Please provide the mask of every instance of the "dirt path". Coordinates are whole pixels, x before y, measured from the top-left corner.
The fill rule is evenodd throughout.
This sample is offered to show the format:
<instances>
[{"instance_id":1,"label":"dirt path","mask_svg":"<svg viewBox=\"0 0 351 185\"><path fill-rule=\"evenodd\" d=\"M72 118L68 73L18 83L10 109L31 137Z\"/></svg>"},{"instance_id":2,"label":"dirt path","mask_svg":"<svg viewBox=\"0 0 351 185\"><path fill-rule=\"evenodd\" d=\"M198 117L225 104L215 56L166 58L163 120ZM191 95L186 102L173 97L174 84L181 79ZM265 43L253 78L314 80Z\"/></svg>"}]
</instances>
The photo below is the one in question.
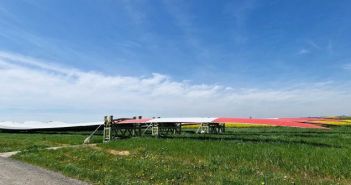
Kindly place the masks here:
<instances>
[{"instance_id":1,"label":"dirt path","mask_svg":"<svg viewBox=\"0 0 351 185\"><path fill-rule=\"evenodd\" d=\"M55 150L63 148L76 147L96 147L96 144L84 144L82 145L68 145L62 146L50 147L42 149L40 150ZM14 155L18 154L18 153L22 151L12 151L10 152L6 152L0 153L0 157L9 158Z\"/></svg>"},{"instance_id":2,"label":"dirt path","mask_svg":"<svg viewBox=\"0 0 351 185\"><path fill-rule=\"evenodd\" d=\"M0 185L87 185L87 183L66 177L61 174L54 172L49 171L39 167L37 167L17 161L8 158L0 157Z\"/></svg>"}]
</instances>

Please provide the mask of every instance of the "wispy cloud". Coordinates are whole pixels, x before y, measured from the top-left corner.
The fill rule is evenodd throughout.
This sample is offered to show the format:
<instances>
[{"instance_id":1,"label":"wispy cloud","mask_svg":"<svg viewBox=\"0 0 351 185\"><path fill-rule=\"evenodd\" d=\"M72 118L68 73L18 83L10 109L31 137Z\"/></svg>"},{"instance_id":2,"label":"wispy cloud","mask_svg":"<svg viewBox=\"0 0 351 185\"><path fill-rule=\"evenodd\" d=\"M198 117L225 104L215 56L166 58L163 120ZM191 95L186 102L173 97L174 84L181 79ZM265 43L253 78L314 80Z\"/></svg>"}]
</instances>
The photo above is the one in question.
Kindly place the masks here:
<instances>
[{"instance_id":1,"label":"wispy cloud","mask_svg":"<svg viewBox=\"0 0 351 185\"><path fill-rule=\"evenodd\" d=\"M313 40L309 40L308 39L307 44L313 48L318 50L322 49L322 47L314 41Z\"/></svg>"},{"instance_id":2,"label":"wispy cloud","mask_svg":"<svg viewBox=\"0 0 351 185\"><path fill-rule=\"evenodd\" d=\"M305 40L302 47L298 50L297 54L302 55L312 53L326 53L330 55L336 54L335 53L333 44L331 40L325 41L324 43L313 41L315 40L308 39L306 40Z\"/></svg>"},{"instance_id":3,"label":"wispy cloud","mask_svg":"<svg viewBox=\"0 0 351 185\"><path fill-rule=\"evenodd\" d=\"M143 3L140 1L136 1L124 0L122 1L123 5L123 6L127 13L133 23L137 25L141 25L145 23L146 19L146 15L142 10L141 6L138 7L134 4L139 3Z\"/></svg>"},{"instance_id":4,"label":"wispy cloud","mask_svg":"<svg viewBox=\"0 0 351 185\"><path fill-rule=\"evenodd\" d=\"M310 53L310 50L303 48L299 50L298 53L300 55L302 55Z\"/></svg>"},{"instance_id":5,"label":"wispy cloud","mask_svg":"<svg viewBox=\"0 0 351 185\"><path fill-rule=\"evenodd\" d=\"M246 24L250 14L257 6L257 2L254 0L248 0L246 1L233 1L227 4L227 5L224 9L224 14L233 20L232 31L232 38L233 36L235 42L239 44L247 42L248 38L247 34L246 33Z\"/></svg>"},{"instance_id":6,"label":"wispy cloud","mask_svg":"<svg viewBox=\"0 0 351 185\"><path fill-rule=\"evenodd\" d=\"M190 13L186 6L180 6L186 4L186 2L182 2L182 3L174 1L175 2L167 1L163 1L166 9L168 10L168 12L173 18L178 28L183 32L185 41L194 51L195 49L195 53L205 53L208 51L207 50L204 46L201 39L197 36L199 32L199 31L195 25L195 21L193 19L192 21L193 15L192 17Z\"/></svg>"},{"instance_id":7,"label":"wispy cloud","mask_svg":"<svg viewBox=\"0 0 351 185\"><path fill-rule=\"evenodd\" d=\"M350 70L351 72L351 63L345 65L344 64L343 69L348 70Z\"/></svg>"},{"instance_id":8,"label":"wispy cloud","mask_svg":"<svg viewBox=\"0 0 351 185\"><path fill-rule=\"evenodd\" d=\"M258 116L265 117L288 116L299 116L345 114L349 113L351 96L347 87L338 87L321 83L300 85L288 88L274 89L245 89L207 84L193 84L189 82L172 80L169 76L155 73L147 77L123 76L83 71L48 63L47 61L11 53L0 52L0 120L8 119L17 120L35 119L44 121L53 119L66 121L95 120L106 114L114 114L120 116L130 116L136 114L151 116Z\"/></svg>"}]
</instances>

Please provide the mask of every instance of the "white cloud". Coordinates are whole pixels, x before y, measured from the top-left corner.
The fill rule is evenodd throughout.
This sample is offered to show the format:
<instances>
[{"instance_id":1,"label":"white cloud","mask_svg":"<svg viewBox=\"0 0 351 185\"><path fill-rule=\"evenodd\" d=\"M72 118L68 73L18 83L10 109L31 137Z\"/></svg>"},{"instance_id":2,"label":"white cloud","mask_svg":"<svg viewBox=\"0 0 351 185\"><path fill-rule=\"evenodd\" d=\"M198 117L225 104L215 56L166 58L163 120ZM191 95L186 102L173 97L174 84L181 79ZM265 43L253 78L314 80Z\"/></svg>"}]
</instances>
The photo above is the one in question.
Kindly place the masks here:
<instances>
[{"instance_id":1,"label":"white cloud","mask_svg":"<svg viewBox=\"0 0 351 185\"><path fill-rule=\"evenodd\" d=\"M260 117L299 116L346 114L350 112L351 95L348 87L332 87L332 84L326 83L307 84L278 89L246 89L206 84L193 84L189 82L172 80L168 75L154 74L148 77L122 76L115 74L104 74L96 72L88 72L52 64L42 60L5 52L0 52L0 119L23 120L33 119L43 121L53 120L72 121L87 121L100 119L104 114L114 114L118 116L144 115L149 116L238 116L245 117L249 116Z\"/></svg>"}]
</instances>

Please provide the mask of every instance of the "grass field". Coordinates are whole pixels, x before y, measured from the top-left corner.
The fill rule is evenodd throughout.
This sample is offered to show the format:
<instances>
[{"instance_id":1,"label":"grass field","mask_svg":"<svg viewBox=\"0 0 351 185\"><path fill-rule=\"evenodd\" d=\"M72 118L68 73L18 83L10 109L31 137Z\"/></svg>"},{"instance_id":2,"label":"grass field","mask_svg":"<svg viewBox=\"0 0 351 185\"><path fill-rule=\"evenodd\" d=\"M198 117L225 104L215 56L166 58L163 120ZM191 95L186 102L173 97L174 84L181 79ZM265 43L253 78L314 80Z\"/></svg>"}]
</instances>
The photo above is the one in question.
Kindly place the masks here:
<instances>
[{"instance_id":1,"label":"grass field","mask_svg":"<svg viewBox=\"0 0 351 185\"><path fill-rule=\"evenodd\" d=\"M175 138L136 138L126 139L90 147L66 148L53 151L41 150L33 148L17 155L14 158L61 172L68 176L80 179L96 184L295 184L351 184L351 127L335 127L330 130L317 130L271 127L245 128L227 129L226 134L220 136L216 135L210 136L184 134ZM60 136L52 135L39 136L27 134L12 136L31 139L39 137L30 144L37 142L42 143L44 139L51 143L65 144L78 142L82 136L64 135L65 139L57 141ZM12 137L11 135L0 133L0 144L4 138ZM70 136L74 141L68 141Z\"/></svg>"},{"instance_id":2,"label":"grass field","mask_svg":"<svg viewBox=\"0 0 351 185\"><path fill-rule=\"evenodd\" d=\"M82 144L84 139L89 135L80 133L60 134L49 134L27 133L0 133L0 152L6 152L20 150L24 150L33 148L37 148L39 149L54 146L73 145Z\"/></svg>"}]
</instances>

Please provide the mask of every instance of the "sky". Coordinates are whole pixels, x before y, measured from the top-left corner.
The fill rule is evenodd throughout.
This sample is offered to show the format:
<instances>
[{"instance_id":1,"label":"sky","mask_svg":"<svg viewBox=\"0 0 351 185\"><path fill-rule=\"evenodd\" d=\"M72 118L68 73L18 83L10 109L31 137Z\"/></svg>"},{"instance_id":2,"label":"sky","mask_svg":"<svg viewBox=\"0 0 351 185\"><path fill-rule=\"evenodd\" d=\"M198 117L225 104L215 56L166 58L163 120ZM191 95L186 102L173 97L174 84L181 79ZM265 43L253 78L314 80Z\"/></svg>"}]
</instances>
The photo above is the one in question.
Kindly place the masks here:
<instances>
[{"instance_id":1,"label":"sky","mask_svg":"<svg viewBox=\"0 0 351 185\"><path fill-rule=\"evenodd\" d=\"M1 0L0 5L0 120L23 121L28 120L49 121L53 120L74 122L101 120L104 115L127 116L136 115L170 117L198 116L209 117L227 116L236 117L278 117L350 115L351 109L351 10L351 1L345 0L330 1L326 0L270 0L224 0L220 1L206 0L187 1L183 0L74 0Z\"/></svg>"}]
</instances>

